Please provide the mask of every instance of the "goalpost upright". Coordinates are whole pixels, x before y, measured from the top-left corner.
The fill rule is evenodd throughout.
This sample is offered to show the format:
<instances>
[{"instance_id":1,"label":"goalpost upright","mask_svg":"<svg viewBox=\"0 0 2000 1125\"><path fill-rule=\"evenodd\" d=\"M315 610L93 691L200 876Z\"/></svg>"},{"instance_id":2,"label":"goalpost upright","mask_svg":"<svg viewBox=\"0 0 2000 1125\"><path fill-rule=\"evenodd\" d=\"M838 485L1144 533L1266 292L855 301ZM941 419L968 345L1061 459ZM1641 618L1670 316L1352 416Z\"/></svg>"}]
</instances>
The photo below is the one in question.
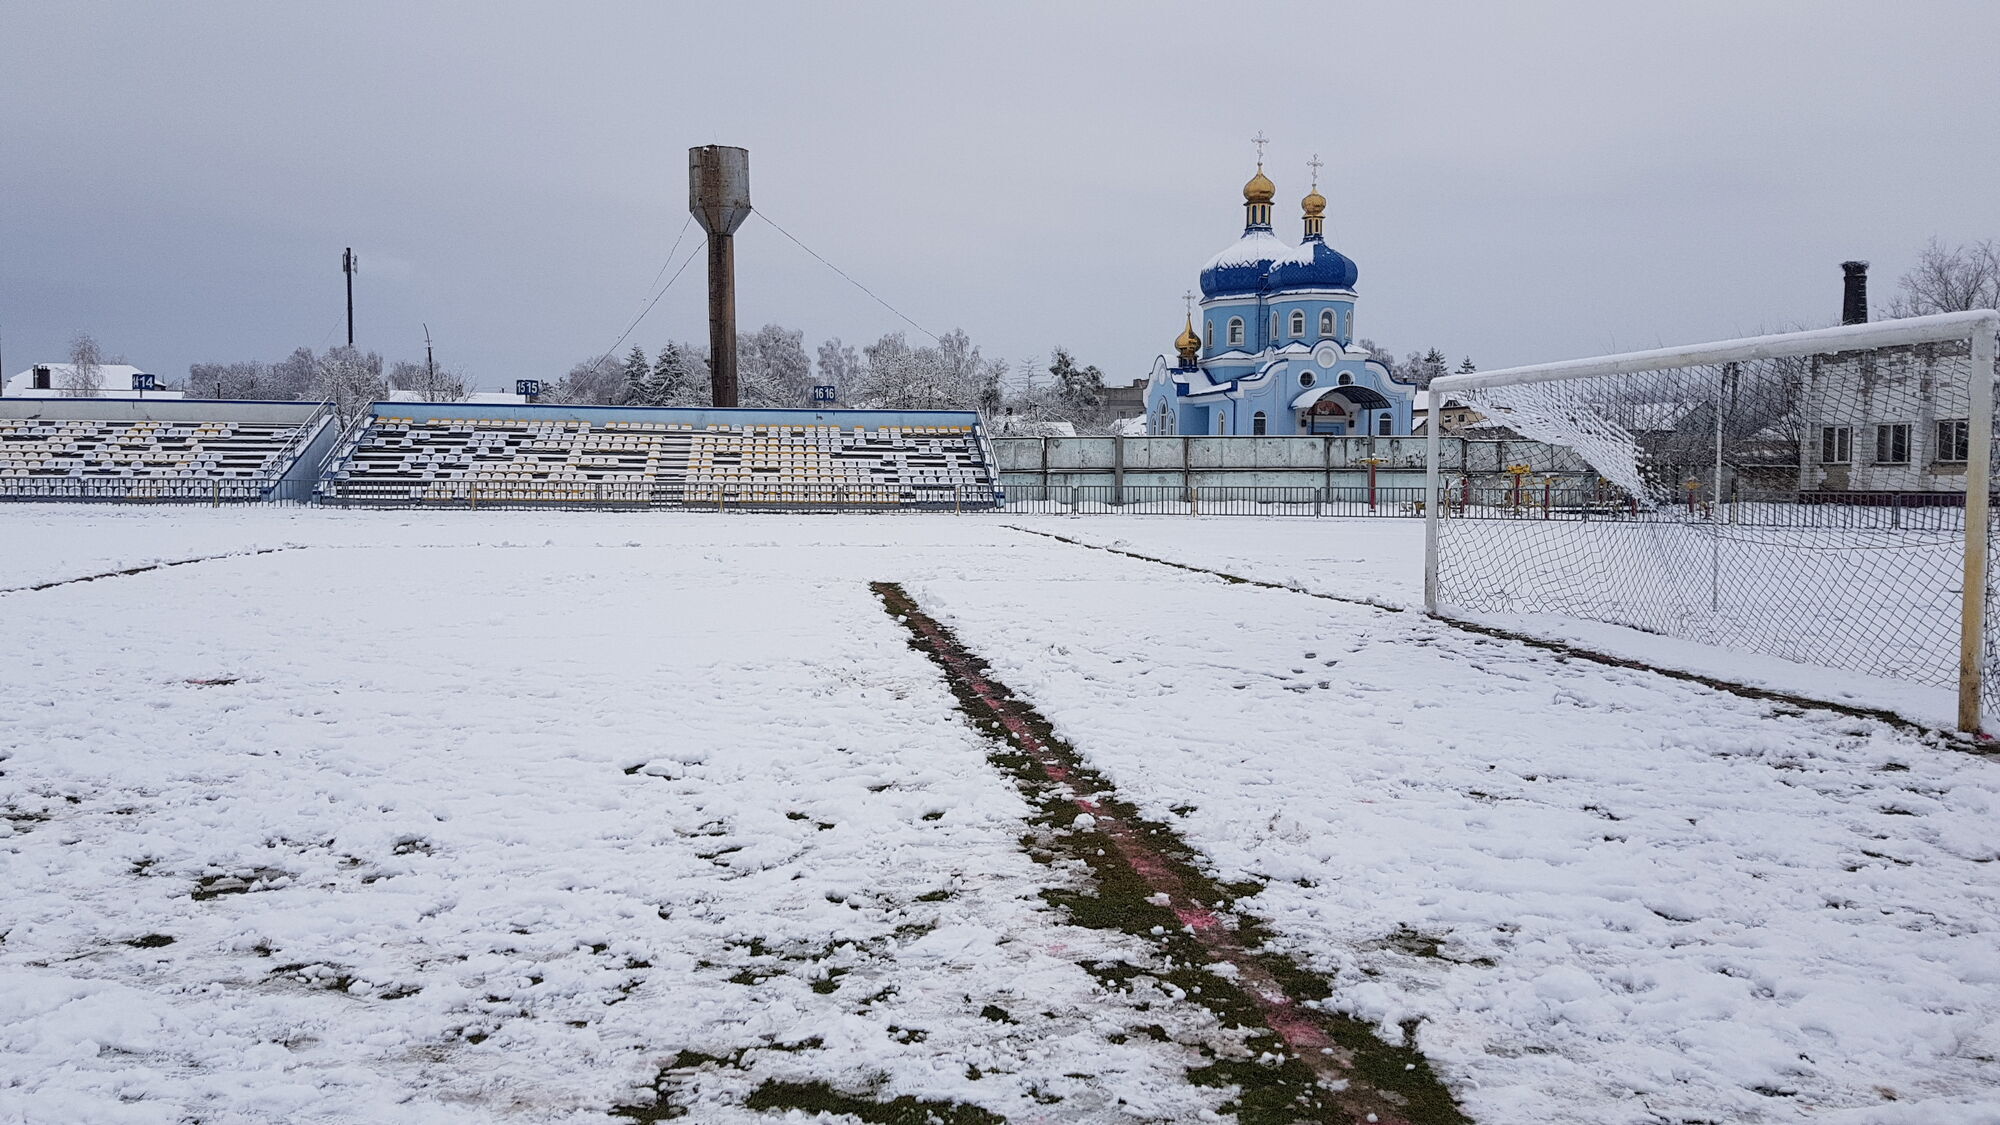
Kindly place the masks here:
<instances>
[{"instance_id":1,"label":"goalpost upright","mask_svg":"<svg viewBox=\"0 0 2000 1125\"><path fill-rule=\"evenodd\" d=\"M1850 544L1888 558L1920 529L1926 550L1944 544L1940 507L1963 512L1956 629L1931 621L1937 633L1957 632L1956 653L1933 653L1945 668L1918 681L1956 688L1960 729L1979 730L1983 695L1997 689L1985 673L1995 348L2000 312L1971 311L1701 344L1438 377L1428 387L1425 606L1437 616L1505 609L1612 623L1871 673L1857 661L1801 659L1795 648L1816 625L1854 633L1844 639L1857 653L1882 642L1839 616L1851 608L1836 601L1803 605L1798 591L1721 569L1725 543L1738 567L1779 566L1809 550L1822 559ZM1524 508L1520 483L1530 465L1458 466L1469 498L1477 475L1515 472L1511 497L1452 514L1444 478L1443 409L1453 398L1539 449L1563 450L1587 463L1588 473L1545 466L1547 495L1565 478L1566 504ZM1882 565L1927 586L1950 585L1939 568L1915 569L1908 553ZM1717 568L1698 599L1682 588L1696 562L1692 536L1703 544L1700 561ZM1593 564L1604 590L1567 589L1550 598L1537 582L1577 581ZM1964 461L1962 501L1935 487ZM1765 618L1766 633L1728 627L1731 615ZM1855 430L1876 436L1873 459L1855 453ZM1623 492L1630 515L1604 503L1606 484ZM1725 430L1739 458L1724 484ZM1790 647L1764 648L1758 639L1781 631ZM1880 580L1862 567L1849 595ZM1719 592L1726 581L1736 602L1725 609ZM1936 434L1928 461L1917 451ZM1526 551L1541 551L1540 561L1519 562ZM1458 529L1484 525L1486 539ZM1778 530L1746 537L1744 526Z\"/></svg>"}]
</instances>

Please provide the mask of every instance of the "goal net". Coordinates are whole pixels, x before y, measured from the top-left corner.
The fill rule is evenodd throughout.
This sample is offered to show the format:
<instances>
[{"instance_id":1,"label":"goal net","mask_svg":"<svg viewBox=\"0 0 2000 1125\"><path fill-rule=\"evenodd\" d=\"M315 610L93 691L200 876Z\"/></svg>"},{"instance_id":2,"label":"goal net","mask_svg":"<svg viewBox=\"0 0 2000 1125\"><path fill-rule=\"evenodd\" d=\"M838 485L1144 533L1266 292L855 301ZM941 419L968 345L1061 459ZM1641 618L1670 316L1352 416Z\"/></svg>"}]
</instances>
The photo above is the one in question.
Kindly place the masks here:
<instances>
[{"instance_id":1,"label":"goal net","mask_svg":"<svg viewBox=\"0 0 2000 1125\"><path fill-rule=\"evenodd\" d=\"M1986 578L1996 312L1925 317L1439 378L1431 385L1426 599L1433 613L1623 649L1622 655L1693 651L1718 679L1743 679L1755 664L1712 649L1759 655L1954 693L1961 728L1978 729L1981 713L2000 716L2000 652L1985 625L1994 590ZM1481 438L1503 443L1507 464L1479 463L1462 449Z\"/></svg>"}]
</instances>

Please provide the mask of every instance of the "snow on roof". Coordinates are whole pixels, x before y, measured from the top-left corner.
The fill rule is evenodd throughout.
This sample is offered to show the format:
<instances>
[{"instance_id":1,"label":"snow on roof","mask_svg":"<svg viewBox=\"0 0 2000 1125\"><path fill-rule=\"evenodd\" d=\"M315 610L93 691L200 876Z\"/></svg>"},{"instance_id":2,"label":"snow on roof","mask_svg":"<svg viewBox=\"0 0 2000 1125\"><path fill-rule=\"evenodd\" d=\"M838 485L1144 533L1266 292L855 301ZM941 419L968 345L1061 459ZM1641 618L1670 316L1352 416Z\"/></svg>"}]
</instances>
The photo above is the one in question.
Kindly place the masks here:
<instances>
[{"instance_id":1,"label":"snow on roof","mask_svg":"<svg viewBox=\"0 0 2000 1125\"><path fill-rule=\"evenodd\" d=\"M1222 250L1204 266L1204 270L1269 262L1286 262L1309 263L1314 259L1311 243L1296 245L1285 242L1268 230L1248 230L1238 240Z\"/></svg>"},{"instance_id":2,"label":"snow on roof","mask_svg":"<svg viewBox=\"0 0 2000 1125\"><path fill-rule=\"evenodd\" d=\"M9 397L51 398L68 397L133 398L181 398L183 393L175 390L133 391L132 376L147 373L141 368L127 364L99 364L96 368L96 395L75 396L66 385L73 375L74 365L67 363L38 364L7 378L3 393ZM48 369L48 387L42 388L35 387L35 376L38 369Z\"/></svg>"}]
</instances>

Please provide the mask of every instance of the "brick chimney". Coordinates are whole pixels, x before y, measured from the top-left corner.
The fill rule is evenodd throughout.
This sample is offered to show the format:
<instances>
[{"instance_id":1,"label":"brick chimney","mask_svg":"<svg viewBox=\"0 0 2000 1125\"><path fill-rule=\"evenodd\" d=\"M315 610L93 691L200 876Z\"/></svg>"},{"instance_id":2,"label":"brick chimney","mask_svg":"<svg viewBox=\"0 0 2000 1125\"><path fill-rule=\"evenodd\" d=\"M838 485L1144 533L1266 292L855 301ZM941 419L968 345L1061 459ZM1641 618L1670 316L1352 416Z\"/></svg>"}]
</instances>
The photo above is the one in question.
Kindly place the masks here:
<instances>
[{"instance_id":1,"label":"brick chimney","mask_svg":"<svg viewBox=\"0 0 2000 1125\"><path fill-rule=\"evenodd\" d=\"M1865 324L1869 320L1867 302L1867 271L1869 263L1865 261L1846 261L1841 264L1844 274L1844 284L1841 324Z\"/></svg>"}]
</instances>

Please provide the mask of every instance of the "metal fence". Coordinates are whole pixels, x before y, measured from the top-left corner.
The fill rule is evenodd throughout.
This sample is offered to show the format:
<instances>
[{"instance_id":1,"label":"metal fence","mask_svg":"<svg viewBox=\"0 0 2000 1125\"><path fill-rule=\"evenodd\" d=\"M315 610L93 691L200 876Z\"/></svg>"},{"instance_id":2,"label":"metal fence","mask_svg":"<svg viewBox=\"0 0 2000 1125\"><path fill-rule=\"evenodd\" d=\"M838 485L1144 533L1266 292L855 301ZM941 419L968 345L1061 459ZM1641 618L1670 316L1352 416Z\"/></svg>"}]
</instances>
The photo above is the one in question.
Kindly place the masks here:
<instances>
[{"instance_id":1,"label":"metal fence","mask_svg":"<svg viewBox=\"0 0 2000 1125\"><path fill-rule=\"evenodd\" d=\"M910 486L752 485L706 482L587 481L571 482L530 479L506 483L445 480L414 482L334 480L323 481L314 501L327 506L363 508L601 510L658 509L696 511L894 511L965 512L997 509L1006 501L1004 492L990 487Z\"/></svg>"},{"instance_id":2,"label":"metal fence","mask_svg":"<svg viewBox=\"0 0 2000 1125\"><path fill-rule=\"evenodd\" d=\"M50 477L0 479L0 502L68 502L216 506L255 503L303 504L311 501L313 481L262 477L248 478L163 479L110 477Z\"/></svg>"},{"instance_id":3,"label":"metal fence","mask_svg":"<svg viewBox=\"0 0 2000 1125\"><path fill-rule=\"evenodd\" d=\"M1008 511L1059 514L1264 515L1268 516L1419 517L1423 514L1423 488L1399 487L1215 486L1120 486L1108 485L1013 485L1006 490L1005 507Z\"/></svg>"}]
</instances>

